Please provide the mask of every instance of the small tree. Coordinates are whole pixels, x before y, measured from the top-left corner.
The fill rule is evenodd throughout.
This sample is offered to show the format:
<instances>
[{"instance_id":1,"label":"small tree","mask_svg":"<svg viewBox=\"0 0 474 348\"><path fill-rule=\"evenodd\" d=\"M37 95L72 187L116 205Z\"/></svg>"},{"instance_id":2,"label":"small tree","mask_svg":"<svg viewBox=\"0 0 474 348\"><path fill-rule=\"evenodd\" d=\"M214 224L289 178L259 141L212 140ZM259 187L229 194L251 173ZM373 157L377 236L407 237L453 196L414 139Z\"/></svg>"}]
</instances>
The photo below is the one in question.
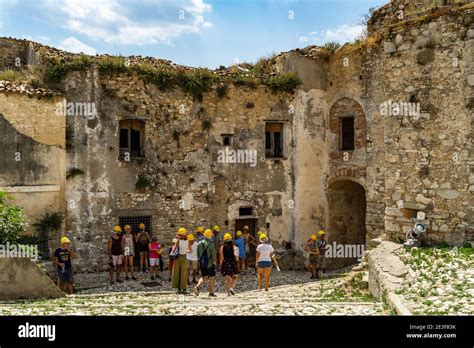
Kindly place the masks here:
<instances>
[{"instance_id":1,"label":"small tree","mask_svg":"<svg viewBox=\"0 0 474 348\"><path fill-rule=\"evenodd\" d=\"M4 244L8 242L16 242L20 233L24 232L26 225L25 216L22 208L17 206L7 204L6 201L8 199L13 199L13 197L9 195L5 192L0 191L0 243Z\"/></svg>"}]
</instances>

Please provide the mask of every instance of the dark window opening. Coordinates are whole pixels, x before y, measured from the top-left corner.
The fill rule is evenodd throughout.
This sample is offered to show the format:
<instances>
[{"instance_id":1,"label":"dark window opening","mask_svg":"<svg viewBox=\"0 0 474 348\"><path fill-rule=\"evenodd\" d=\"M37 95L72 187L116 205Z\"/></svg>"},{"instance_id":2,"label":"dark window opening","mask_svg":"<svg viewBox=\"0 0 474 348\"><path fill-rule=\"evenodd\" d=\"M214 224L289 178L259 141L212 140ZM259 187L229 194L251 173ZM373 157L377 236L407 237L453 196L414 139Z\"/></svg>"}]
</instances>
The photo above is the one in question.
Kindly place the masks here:
<instances>
[{"instance_id":1,"label":"dark window opening","mask_svg":"<svg viewBox=\"0 0 474 348\"><path fill-rule=\"evenodd\" d=\"M140 222L145 224L145 231L149 233L150 236L152 236L152 224L151 226L152 217L150 216L123 216L119 217L119 226L121 226L123 232L124 230L124 226L128 224L129 225L130 225L132 229L132 233L135 235L136 234L140 231L139 226Z\"/></svg>"},{"instance_id":2,"label":"dark window opening","mask_svg":"<svg viewBox=\"0 0 474 348\"><path fill-rule=\"evenodd\" d=\"M232 146L232 135L226 134L222 134L222 139L224 147L225 146Z\"/></svg>"},{"instance_id":3,"label":"dark window opening","mask_svg":"<svg viewBox=\"0 0 474 348\"><path fill-rule=\"evenodd\" d=\"M265 130L265 140L266 158L283 158L283 123L266 123Z\"/></svg>"},{"instance_id":4,"label":"dark window opening","mask_svg":"<svg viewBox=\"0 0 474 348\"><path fill-rule=\"evenodd\" d=\"M239 208L239 216L248 216L253 215L253 208L251 207L242 207L244 208Z\"/></svg>"},{"instance_id":5,"label":"dark window opening","mask_svg":"<svg viewBox=\"0 0 474 348\"><path fill-rule=\"evenodd\" d=\"M120 129L120 140L119 138L120 154L122 158L128 154L129 157L144 157L144 122L139 120L122 120L119 125Z\"/></svg>"},{"instance_id":6,"label":"dark window opening","mask_svg":"<svg viewBox=\"0 0 474 348\"><path fill-rule=\"evenodd\" d=\"M341 129L341 140L340 149L343 151L349 150L353 150L355 149L354 138L354 118L352 117L344 117L340 119Z\"/></svg>"}]
</instances>

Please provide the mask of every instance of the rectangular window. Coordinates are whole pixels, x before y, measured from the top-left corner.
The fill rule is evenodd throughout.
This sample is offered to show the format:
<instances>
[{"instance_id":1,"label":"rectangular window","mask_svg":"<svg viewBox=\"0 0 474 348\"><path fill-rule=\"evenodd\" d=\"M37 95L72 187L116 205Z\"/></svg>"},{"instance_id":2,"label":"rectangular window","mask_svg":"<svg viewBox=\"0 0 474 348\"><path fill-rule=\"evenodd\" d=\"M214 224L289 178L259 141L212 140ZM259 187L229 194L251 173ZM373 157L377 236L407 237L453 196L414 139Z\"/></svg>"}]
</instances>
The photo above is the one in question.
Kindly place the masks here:
<instances>
[{"instance_id":1,"label":"rectangular window","mask_svg":"<svg viewBox=\"0 0 474 348\"><path fill-rule=\"evenodd\" d=\"M354 117L342 117L341 119L340 117L341 137L340 150L343 151L349 150L353 150L355 149L354 140Z\"/></svg>"},{"instance_id":2,"label":"rectangular window","mask_svg":"<svg viewBox=\"0 0 474 348\"><path fill-rule=\"evenodd\" d=\"M232 135L230 134L223 134L221 135L222 137L223 145L226 146L232 146Z\"/></svg>"},{"instance_id":3,"label":"rectangular window","mask_svg":"<svg viewBox=\"0 0 474 348\"><path fill-rule=\"evenodd\" d=\"M239 208L239 216L249 216L253 215L253 208L251 207L242 207L244 208Z\"/></svg>"},{"instance_id":4,"label":"rectangular window","mask_svg":"<svg viewBox=\"0 0 474 348\"><path fill-rule=\"evenodd\" d=\"M144 157L144 128L145 130L144 122L140 120L121 120L119 125L120 129L120 137L119 141L120 151L121 156L125 156L128 154L129 157Z\"/></svg>"},{"instance_id":5,"label":"rectangular window","mask_svg":"<svg viewBox=\"0 0 474 348\"><path fill-rule=\"evenodd\" d=\"M119 217L119 224L122 228L123 231L125 225L130 225L132 229L132 233L138 233L139 229L139 224L144 222L145 226L145 231L147 231L151 237L152 235L152 224L151 226L152 217L150 216L123 216Z\"/></svg>"},{"instance_id":6,"label":"rectangular window","mask_svg":"<svg viewBox=\"0 0 474 348\"><path fill-rule=\"evenodd\" d=\"M271 123L269 122L265 124L265 140L266 158L283 158L283 123Z\"/></svg>"}]
</instances>

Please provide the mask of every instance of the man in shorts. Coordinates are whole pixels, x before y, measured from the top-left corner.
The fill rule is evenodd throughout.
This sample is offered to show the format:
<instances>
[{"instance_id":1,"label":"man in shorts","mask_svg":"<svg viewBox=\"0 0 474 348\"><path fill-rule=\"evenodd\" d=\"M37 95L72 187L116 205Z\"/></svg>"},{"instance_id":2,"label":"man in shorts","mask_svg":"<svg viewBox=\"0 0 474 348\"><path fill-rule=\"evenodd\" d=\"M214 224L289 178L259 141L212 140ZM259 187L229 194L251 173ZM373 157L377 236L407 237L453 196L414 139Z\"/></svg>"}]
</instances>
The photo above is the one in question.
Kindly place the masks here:
<instances>
[{"instance_id":1,"label":"man in shorts","mask_svg":"<svg viewBox=\"0 0 474 348\"><path fill-rule=\"evenodd\" d=\"M59 288L63 291L72 294L74 286L73 276L72 261L75 257L75 253L70 250L70 240L66 237L62 237L60 241L61 245L55 252L54 255L53 262L57 267L58 274L59 278Z\"/></svg>"},{"instance_id":2,"label":"man in shorts","mask_svg":"<svg viewBox=\"0 0 474 348\"><path fill-rule=\"evenodd\" d=\"M113 276L116 272L116 280L118 283L122 282L120 279L120 273L123 261L123 254L122 233L122 228L118 225L114 227L114 233L109 240L108 244L110 272L110 283L114 284Z\"/></svg>"},{"instance_id":3,"label":"man in shorts","mask_svg":"<svg viewBox=\"0 0 474 348\"><path fill-rule=\"evenodd\" d=\"M317 243L317 235L313 234L308 241L305 250L309 255L308 260L308 269L311 273L311 275L310 279L318 279L318 273L317 269L319 253L319 249Z\"/></svg>"},{"instance_id":4,"label":"man in shorts","mask_svg":"<svg viewBox=\"0 0 474 348\"><path fill-rule=\"evenodd\" d=\"M214 293L215 279L216 272L215 268L217 259L216 258L216 252L213 241L211 240L213 237L213 233L209 228L204 233L205 239L198 244L197 253L202 275L197 284L193 289L194 294L199 297L199 291L203 284L209 280L209 297L217 297Z\"/></svg>"}]
</instances>

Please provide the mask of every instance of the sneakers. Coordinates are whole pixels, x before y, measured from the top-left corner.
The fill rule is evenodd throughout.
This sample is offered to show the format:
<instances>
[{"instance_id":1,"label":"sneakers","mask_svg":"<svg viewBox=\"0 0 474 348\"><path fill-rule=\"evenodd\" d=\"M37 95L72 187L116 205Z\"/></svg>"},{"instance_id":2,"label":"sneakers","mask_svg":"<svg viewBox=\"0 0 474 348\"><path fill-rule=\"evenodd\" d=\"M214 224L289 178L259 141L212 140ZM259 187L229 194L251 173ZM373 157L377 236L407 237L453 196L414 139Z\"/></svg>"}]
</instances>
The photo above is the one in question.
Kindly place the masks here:
<instances>
[{"instance_id":1,"label":"sneakers","mask_svg":"<svg viewBox=\"0 0 474 348\"><path fill-rule=\"evenodd\" d=\"M197 296L199 296L199 289L196 285L193 289L193 293Z\"/></svg>"},{"instance_id":2,"label":"sneakers","mask_svg":"<svg viewBox=\"0 0 474 348\"><path fill-rule=\"evenodd\" d=\"M235 296L235 292L234 289L231 288L229 291L229 293L233 296Z\"/></svg>"},{"instance_id":3,"label":"sneakers","mask_svg":"<svg viewBox=\"0 0 474 348\"><path fill-rule=\"evenodd\" d=\"M214 293L210 293L209 296L210 297L216 297L218 296Z\"/></svg>"}]
</instances>

